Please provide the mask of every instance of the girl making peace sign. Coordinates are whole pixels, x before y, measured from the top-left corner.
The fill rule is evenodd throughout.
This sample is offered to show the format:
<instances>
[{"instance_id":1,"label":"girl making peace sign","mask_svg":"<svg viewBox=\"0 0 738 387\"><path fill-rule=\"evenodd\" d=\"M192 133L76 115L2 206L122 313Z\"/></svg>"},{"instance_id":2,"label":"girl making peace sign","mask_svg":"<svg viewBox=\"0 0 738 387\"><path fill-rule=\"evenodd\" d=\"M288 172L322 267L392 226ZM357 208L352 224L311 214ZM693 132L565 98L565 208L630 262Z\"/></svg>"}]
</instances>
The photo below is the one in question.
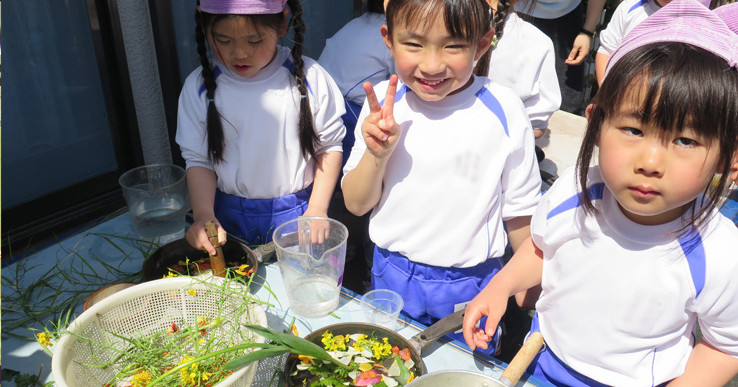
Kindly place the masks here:
<instances>
[{"instance_id":1,"label":"girl making peace sign","mask_svg":"<svg viewBox=\"0 0 738 387\"><path fill-rule=\"evenodd\" d=\"M430 324L461 307L475 296L502 266L508 241L515 250L529 233L529 221L540 196L540 179L534 151L532 130L521 100L509 89L472 74L475 63L489 47L494 34L492 9L484 0L391 0L386 7L387 25L381 27L381 33L395 61L396 75L373 88L365 83L367 98L358 122L355 145L344 169L343 190L347 208L358 216L372 210L368 232L375 245L371 287L391 289L401 294L405 302L404 312L421 323ZM378 101L377 94L384 95L384 101Z\"/></svg>"}]
</instances>

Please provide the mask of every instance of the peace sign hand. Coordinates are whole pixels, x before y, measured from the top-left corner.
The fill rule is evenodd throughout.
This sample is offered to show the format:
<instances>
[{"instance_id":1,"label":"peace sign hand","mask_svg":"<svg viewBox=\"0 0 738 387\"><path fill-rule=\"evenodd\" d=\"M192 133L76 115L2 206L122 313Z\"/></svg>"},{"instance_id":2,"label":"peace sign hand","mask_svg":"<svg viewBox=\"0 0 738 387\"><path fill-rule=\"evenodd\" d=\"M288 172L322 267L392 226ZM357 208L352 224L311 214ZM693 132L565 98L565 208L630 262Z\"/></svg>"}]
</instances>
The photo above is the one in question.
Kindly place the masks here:
<instances>
[{"instance_id":1,"label":"peace sign hand","mask_svg":"<svg viewBox=\"0 0 738 387\"><path fill-rule=\"evenodd\" d=\"M401 127L395 122L393 114L393 107L397 89L398 81L397 75L392 75L389 80L389 85L387 89L383 105L380 105L371 83L366 82L362 85L366 93L370 111L369 115L365 118L361 128L363 137L370 153L379 159L383 159L389 156L395 148L401 132Z\"/></svg>"}]
</instances>

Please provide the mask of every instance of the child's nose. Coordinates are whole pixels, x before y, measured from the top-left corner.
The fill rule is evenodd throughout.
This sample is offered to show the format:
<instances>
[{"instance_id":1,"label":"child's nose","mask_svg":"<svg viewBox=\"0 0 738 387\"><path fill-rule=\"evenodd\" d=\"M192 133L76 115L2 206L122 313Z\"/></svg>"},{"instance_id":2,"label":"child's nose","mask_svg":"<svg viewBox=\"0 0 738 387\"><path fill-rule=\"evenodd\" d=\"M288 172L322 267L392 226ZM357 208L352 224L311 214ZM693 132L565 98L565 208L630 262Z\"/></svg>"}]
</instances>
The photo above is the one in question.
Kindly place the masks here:
<instances>
[{"instance_id":1,"label":"child's nose","mask_svg":"<svg viewBox=\"0 0 738 387\"><path fill-rule=\"evenodd\" d=\"M247 42L235 42L233 49L233 55L237 58L245 58L249 56L250 54L250 50L249 43Z\"/></svg>"},{"instance_id":2,"label":"child's nose","mask_svg":"<svg viewBox=\"0 0 738 387\"><path fill-rule=\"evenodd\" d=\"M664 171L664 159L666 150L663 144L659 141L655 141L644 145L641 149L635 165L637 172L642 173L648 176L661 176Z\"/></svg>"},{"instance_id":3,"label":"child's nose","mask_svg":"<svg viewBox=\"0 0 738 387\"><path fill-rule=\"evenodd\" d=\"M436 74L445 71L445 64L441 55L436 52L430 51L425 54L419 68L423 73L432 74Z\"/></svg>"}]
</instances>

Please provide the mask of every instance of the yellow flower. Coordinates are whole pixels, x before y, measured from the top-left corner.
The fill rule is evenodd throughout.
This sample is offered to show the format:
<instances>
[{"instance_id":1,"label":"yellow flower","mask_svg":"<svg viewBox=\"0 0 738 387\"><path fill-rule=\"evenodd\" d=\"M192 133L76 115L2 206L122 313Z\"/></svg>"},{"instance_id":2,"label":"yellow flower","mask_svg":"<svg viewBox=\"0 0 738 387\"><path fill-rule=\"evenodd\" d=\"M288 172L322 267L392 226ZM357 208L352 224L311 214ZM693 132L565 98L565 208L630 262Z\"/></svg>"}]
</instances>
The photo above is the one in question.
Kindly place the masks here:
<instances>
[{"instance_id":1,"label":"yellow flower","mask_svg":"<svg viewBox=\"0 0 738 387\"><path fill-rule=\"evenodd\" d=\"M409 377L405 383L406 384L407 384L416 378L415 377L415 376L413 372L411 370Z\"/></svg>"},{"instance_id":2,"label":"yellow flower","mask_svg":"<svg viewBox=\"0 0 738 387\"><path fill-rule=\"evenodd\" d=\"M331 341L332 341L333 337L332 333L329 331L325 331L322 335L322 337L321 342L327 347Z\"/></svg>"},{"instance_id":3,"label":"yellow flower","mask_svg":"<svg viewBox=\"0 0 738 387\"><path fill-rule=\"evenodd\" d=\"M340 336L335 336L330 340L326 344L324 340L325 348L328 351L345 351L346 349L346 342L343 335L338 335Z\"/></svg>"},{"instance_id":4,"label":"yellow flower","mask_svg":"<svg viewBox=\"0 0 738 387\"><path fill-rule=\"evenodd\" d=\"M300 364L311 365L315 364L314 359L314 357L306 355L298 355L298 358L301 362L302 363Z\"/></svg>"},{"instance_id":5,"label":"yellow flower","mask_svg":"<svg viewBox=\"0 0 738 387\"><path fill-rule=\"evenodd\" d=\"M194 296L194 295L198 294L194 291L196 290L190 289L186 291L188 292L187 293Z\"/></svg>"},{"instance_id":6,"label":"yellow flower","mask_svg":"<svg viewBox=\"0 0 738 387\"><path fill-rule=\"evenodd\" d=\"M250 266L251 265L245 264L241 265L240 265L238 269L235 270L236 273L243 276L247 274L247 271Z\"/></svg>"},{"instance_id":7,"label":"yellow flower","mask_svg":"<svg viewBox=\"0 0 738 387\"><path fill-rule=\"evenodd\" d=\"M360 334L357 338L356 342L353 344L353 348L358 352L361 352L365 345L369 343L368 336L364 334Z\"/></svg>"},{"instance_id":8,"label":"yellow flower","mask_svg":"<svg viewBox=\"0 0 738 387\"><path fill-rule=\"evenodd\" d=\"M208 372L204 372L202 375L202 379L203 381L207 381L212 374Z\"/></svg>"},{"instance_id":9,"label":"yellow flower","mask_svg":"<svg viewBox=\"0 0 738 387\"><path fill-rule=\"evenodd\" d=\"M152 381L153 377L148 371L144 370L140 370L133 378L133 382L138 386L144 386L148 385L148 383Z\"/></svg>"},{"instance_id":10,"label":"yellow flower","mask_svg":"<svg viewBox=\"0 0 738 387\"><path fill-rule=\"evenodd\" d=\"M382 342L376 341L372 342L371 349L373 353L373 357L377 359L381 359L383 357L389 356L392 352L392 346L388 343L388 339L384 338Z\"/></svg>"},{"instance_id":11,"label":"yellow flower","mask_svg":"<svg viewBox=\"0 0 738 387\"><path fill-rule=\"evenodd\" d=\"M176 272L170 271L161 278L172 278L177 276Z\"/></svg>"},{"instance_id":12,"label":"yellow flower","mask_svg":"<svg viewBox=\"0 0 738 387\"><path fill-rule=\"evenodd\" d=\"M53 345L48 334L44 332L39 332L36 336L38 342L43 346L50 347Z\"/></svg>"},{"instance_id":13,"label":"yellow flower","mask_svg":"<svg viewBox=\"0 0 738 387\"><path fill-rule=\"evenodd\" d=\"M194 384L194 379L191 378L189 373L188 368L183 368L179 370L180 374L180 382L184 384L186 384L190 383ZM186 363L194 359L194 358L188 355L185 355L180 361L177 365L181 365Z\"/></svg>"}]
</instances>

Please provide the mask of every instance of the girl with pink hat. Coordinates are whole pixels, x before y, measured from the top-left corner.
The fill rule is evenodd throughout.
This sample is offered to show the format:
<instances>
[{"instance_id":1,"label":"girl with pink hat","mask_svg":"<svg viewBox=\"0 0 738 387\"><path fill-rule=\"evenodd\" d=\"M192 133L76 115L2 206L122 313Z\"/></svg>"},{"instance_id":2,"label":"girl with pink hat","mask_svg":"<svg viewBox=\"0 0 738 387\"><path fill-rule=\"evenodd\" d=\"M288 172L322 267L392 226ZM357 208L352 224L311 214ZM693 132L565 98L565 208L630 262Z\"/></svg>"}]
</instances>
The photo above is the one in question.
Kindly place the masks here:
<instances>
[{"instance_id":1,"label":"girl with pink hat","mask_svg":"<svg viewBox=\"0 0 738 387\"><path fill-rule=\"evenodd\" d=\"M196 41L201 64L185 81L179 100L177 140L187 165L187 179L195 223L187 231L186 238L193 247L215 253L204 229L204 223L209 220L217 222L220 242L226 240L226 231L255 244L269 242L274 228L299 216L327 216L327 209L341 166L341 145L345 130L341 117L345 112L340 91L325 70L313 60L302 55L305 26L301 18L302 8L299 0L201 0L196 13ZM293 28L292 49L279 45L278 40L286 35L289 27Z\"/></svg>"},{"instance_id":2,"label":"girl with pink hat","mask_svg":"<svg viewBox=\"0 0 738 387\"><path fill-rule=\"evenodd\" d=\"M738 260L735 253L738 228L719 212L718 204L728 181L738 173L730 170L738 133L738 36L730 28L738 13L716 14L694 0L675 0L636 26L610 60L604 81L587 112L589 122L576 167L564 172L542 199L531 222L531 236L466 309L463 334L471 348L484 347L505 309L508 297L540 284L542 289L531 330L542 332L546 346L528 369L533 375L561 386L723 386L738 373ZM488 316L486 326L475 328L481 316Z\"/></svg>"}]
</instances>

